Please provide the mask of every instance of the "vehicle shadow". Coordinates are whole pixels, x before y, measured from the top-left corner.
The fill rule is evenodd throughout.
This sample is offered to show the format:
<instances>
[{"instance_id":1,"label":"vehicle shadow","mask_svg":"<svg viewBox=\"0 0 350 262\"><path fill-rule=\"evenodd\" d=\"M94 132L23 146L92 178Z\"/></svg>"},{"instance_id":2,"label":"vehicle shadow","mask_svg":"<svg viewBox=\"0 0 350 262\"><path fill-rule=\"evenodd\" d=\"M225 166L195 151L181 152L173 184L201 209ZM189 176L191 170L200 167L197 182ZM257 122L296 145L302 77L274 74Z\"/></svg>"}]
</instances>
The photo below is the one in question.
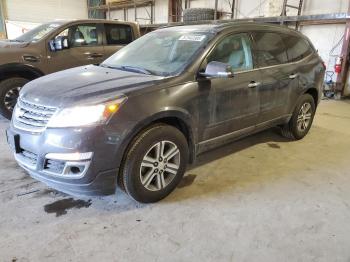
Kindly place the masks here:
<instances>
[{"instance_id":1,"label":"vehicle shadow","mask_svg":"<svg viewBox=\"0 0 350 262\"><path fill-rule=\"evenodd\" d=\"M243 150L258 144L266 143L271 147L279 147L278 143L292 142L289 140L284 138L278 134L278 129L274 128L257 134L252 135L242 139L204 153L199 156L194 164L188 167L186 174L182 182L189 185L186 181L191 174L192 170L220 159L232 154L238 153ZM96 197L82 197L74 198L82 200L92 201L91 207L96 210L118 213L123 213L123 212L147 207L150 205L138 203L129 197L119 189L117 189L116 195ZM183 200L187 198L196 198L196 193L191 189L189 194L183 194L183 191L177 190L165 199L159 203L175 202ZM70 196L60 194L54 198L58 201L66 200L66 198L70 198ZM182 188L181 184L178 188ZM216 190L214 186L212 190ZM221 184L222 181L218 180ZM210 187L210 184L206 185ZM226 186L230 186L228 183ZM222 186L220 190L223 190ZM175 195L175 198L172 196Z\"/></svg>"},{"instance_id":2,"label":"vehicle shadow","mask_svg":"<svg viewBox=\"0 0 350 262\"><path fill-rule=\"evenodd\" d=\"M232 154L237 153L245 149L253 146L257 144L269 143L268 145L273 148L274 147L280 147L275 143L287 143L292 141L281 136L278 132L279 132L278 128L272 128L267 130L251 135L241 139L222 146L209 151L202 154L196 159L195 163L188 167L187 171L191 171L193 169L217 160L224 157Z\"/></svg>"},{"instance_id":3,"label":"vehicle shadow","mask_svg":"<svg viewBox=\"0 0 350 262\"><path fill-rule=\"evenodd\" d=\"M208 197L214 194L219 194L227 190L234 190L233 187L246 187L248 191L257 186L267 179L271 180L280 175L273 171L269 177L259 175L259 170L252 172L249 161L262 161L253 156L247 157L237 166L237 162L228 165L224 158L232 154L237 154L244 150L259 144L266 144L269 148L277 150L281 148L281 143L294 143L294 141L285 138L280 135L277 127L275 127L249 136L201 154L197 159L195 163L188 167L185 175L178 188L163 201L166 202L176 202L183 201L187 199L195 199L203 196ZM265 163L271 165L275 162L268 157ZM217 165L214 162L218 160L225 161ZM196 177L200 180L192 185ZM203 169L205 174L201 176ZM186 191L183 187L187 187Z\"/></svg>"},{"instance_id":4,"label":"vehicle shadow","mask_svg":"<svg viewBox=\"0 0 350 262\"><path fill-rule=\"evenodd\" d=\"M279 148L278 143L287 143L292 141L284 138L278 134L278 128L273 128L266 131L252 135L242 139L201 154L197 159L195 163L187 168L187 171L185 176L178 187L178 189L190 185L193 180L189 183L187 182L193 177L192 173L195 169L225 157L232 154L238 153L243 150L258 144L267 143L268 146L274 148ZM92 198L93 208L102 211L107 211L115 213L121 213L132 210L145 208L153 205L151 204L144 204L138 203L130 198L125 193L118 189L115 196L95 197ZM161 205L173 202L178 202L186 199L195 198L202 194L206 193L193 191L193 188L187 187L191 190L184 194L184 190L176 190L163 200L155 204ZM224 190L224 188L216 189L215 185L211 185L209 181L206 186L212 188L210 193ZM224 181L219 179L218 183L224 183ZM233 185L226 184L226 188ZM199 173L197 177L201 177Z\"/></svg>"}]
</instances>

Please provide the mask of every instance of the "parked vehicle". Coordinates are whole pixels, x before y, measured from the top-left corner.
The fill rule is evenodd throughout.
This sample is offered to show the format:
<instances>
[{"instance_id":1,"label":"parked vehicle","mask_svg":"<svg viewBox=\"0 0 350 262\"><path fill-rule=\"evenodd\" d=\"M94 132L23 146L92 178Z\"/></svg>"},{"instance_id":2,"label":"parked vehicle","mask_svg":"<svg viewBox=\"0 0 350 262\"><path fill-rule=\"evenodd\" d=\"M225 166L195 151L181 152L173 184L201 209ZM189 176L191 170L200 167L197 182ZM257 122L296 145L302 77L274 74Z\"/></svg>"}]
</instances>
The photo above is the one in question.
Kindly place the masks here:
<instances>
[{"instance_id":1,"label":"parked vehicle","mask_svg":"<svg viewBox=\"0 0 350 262\"><path fill-rule=\"evenodd\" d=\"M155 202L165 197L173 191L184 175L188 162L193 162L198 154L250 134L275 126L280 126L284 136L293 139L301 139L309 132L320 96L325 70L321 59L308 39L301 34L285 27L250 23L234 23L232 24L185 26L160 29L145 35L122 49L99 65L84 66L48 75L27 84L21 91L7 135L8 140L17 161L31 176L59 190L72 194L98 194L115 192L117 183L134 199L141 202Z\"/></svg>"},{"instance_id":2,"label":"parked vehicle","mask_svg":"<svg viewBox=\"0 0 350 262\"><path fill-rule=\"evenodd\" d=\"M0 41L0 114L9 119L11 116L18 97L19 91L23 85L32 80L47 74L74 67L90 64L99 64L122 47L139 37L140 35L138 26L134 23L117 21L97 20L77 20L75 21L56 21L41 25L17 38L13 40Z\"/></svg>"}]
</instances>

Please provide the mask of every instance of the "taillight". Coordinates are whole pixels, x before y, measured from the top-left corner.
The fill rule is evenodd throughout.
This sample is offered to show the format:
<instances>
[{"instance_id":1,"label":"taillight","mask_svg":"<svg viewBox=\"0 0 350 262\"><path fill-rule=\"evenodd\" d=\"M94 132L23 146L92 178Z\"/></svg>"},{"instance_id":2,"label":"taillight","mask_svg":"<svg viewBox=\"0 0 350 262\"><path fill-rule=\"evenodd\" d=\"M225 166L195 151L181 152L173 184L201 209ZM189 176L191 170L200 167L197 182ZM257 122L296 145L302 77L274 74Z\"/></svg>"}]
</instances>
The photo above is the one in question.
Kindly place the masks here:
<instances>
[{"instance_id":1,"label":"taillight","mask_svg":"<svg viewBox=\"0 0 350 262\"><path fill-rule=\"evenodd\" d=\"M323 68L326 70L326 65L324 61L322 61Z\"/></svg>"}]
</instances>

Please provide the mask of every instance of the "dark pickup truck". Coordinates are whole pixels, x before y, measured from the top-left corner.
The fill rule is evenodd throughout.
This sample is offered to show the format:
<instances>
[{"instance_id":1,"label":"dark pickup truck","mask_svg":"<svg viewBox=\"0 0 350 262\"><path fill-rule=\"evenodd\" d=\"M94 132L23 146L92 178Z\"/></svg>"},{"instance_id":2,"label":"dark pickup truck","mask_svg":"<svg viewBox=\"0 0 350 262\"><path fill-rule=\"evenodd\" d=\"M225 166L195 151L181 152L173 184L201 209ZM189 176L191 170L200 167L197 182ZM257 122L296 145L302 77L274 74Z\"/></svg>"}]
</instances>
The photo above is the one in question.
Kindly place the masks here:
<instances>
[{"instance_id":1,"label":"dark pickup truck","mask_svg":"<svg viewBox=\"0 0 350 262\"><path fill-rule=\"evenodd\" d=\"M88 64L99 64L122 47L128 44L140 36L139 28L136 23L119 21L97 20L85 20L63 21L61 20L41 25L13 40L0 41L0 114L9 119L10 119L19 94L19 90L28 82L44 75L66 69Z\"/></svg>"}]
</instances>

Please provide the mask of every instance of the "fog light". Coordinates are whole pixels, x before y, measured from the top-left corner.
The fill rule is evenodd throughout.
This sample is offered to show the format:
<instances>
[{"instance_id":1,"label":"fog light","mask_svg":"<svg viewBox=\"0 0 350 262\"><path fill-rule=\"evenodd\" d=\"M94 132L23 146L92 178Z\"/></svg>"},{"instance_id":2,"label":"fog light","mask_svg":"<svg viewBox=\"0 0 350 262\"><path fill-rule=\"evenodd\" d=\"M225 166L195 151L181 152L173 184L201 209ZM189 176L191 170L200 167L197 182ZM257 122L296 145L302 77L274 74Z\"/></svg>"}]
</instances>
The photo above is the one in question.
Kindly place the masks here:
<instances>
[{"instance_id":1,"label":"fog light","mask_svg":"<svg viewBox=\"0 0 350 262\"><path fill-rule=\"evenodd\" d=\"M78 174L82 172L83 170L82 171L79 167L75 166L71 166L73 167L70 167L70 172L73 174Z\"/></svg>"},{"instance_id":2,"label":"fog light","mask_svg":"<svg viewBox=\"0 0 350 262\"><path fill-rule=\"evenodd\" d=\"M93 152L87 152L81 153L78 152L74 153L50 153L46 154L45 158L48 159L60 160L67 161L74 161L89 160L92 158L93 154Z\"/></svg>"}]
</instances>

